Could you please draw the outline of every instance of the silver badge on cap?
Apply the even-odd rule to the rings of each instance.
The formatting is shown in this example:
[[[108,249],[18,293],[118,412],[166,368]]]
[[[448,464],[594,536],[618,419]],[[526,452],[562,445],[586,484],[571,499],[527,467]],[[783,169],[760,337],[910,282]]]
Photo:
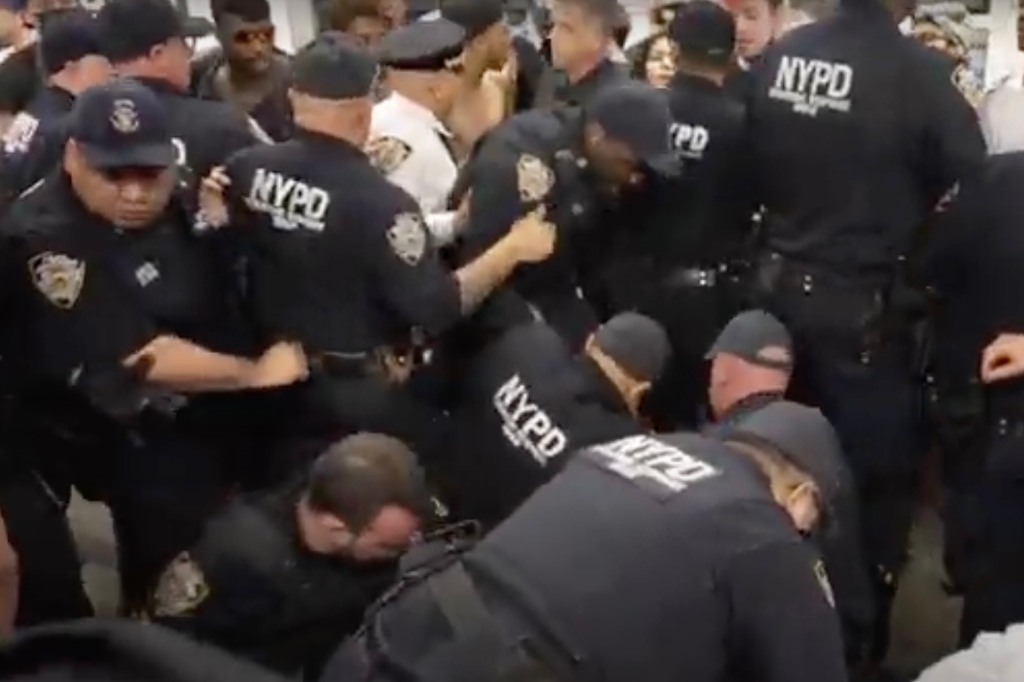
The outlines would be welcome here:
[[[113,104],[113,109],[110,118],[110,122],[113,128],[118,132],[124,134],[129,134],[138,130],[139,126],[139,120],[135,105],[133,101],[128,99],[116,99]]]

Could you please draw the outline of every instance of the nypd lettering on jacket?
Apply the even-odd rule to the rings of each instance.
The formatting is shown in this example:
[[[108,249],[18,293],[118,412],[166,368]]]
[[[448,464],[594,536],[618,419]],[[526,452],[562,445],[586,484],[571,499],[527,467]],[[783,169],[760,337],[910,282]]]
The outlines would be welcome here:
[[[807,115],[814,116],[823,108],[844,113],[850,112],[851,104],[850,97],[853,85],[854,71],[849,65],[795,56],[783,56],[780,61],[773,85],[768,92],[770,98],[791,103],[795,112]]]
[[[503,384],[493,396],[493,404],[502,421],[502,430],[505,437],[514,447],[525,450],[542,466],[546,466],[550,460],[564,453],[568,442],[567,437],[546,412],[533,402],[526,386],[517,373]]]
[[[710,133],[704,126],[679,123],[672,123],[670,130],[671,140],[673,147],[681,157],[691,159],[701,159],[710,141]]]
[[[637,435],[593,447],[584,452],[582,456],[606,470],[630,481],[662,498],[685,491],[690,486],[721,474],[717,468],[669,444],[647,435]]]
[[[330,196],[324,189],[311,186],[301,181],[274,171],[259,168],[255,172],[245,202],[248,207],[255,212],[267,214],[271,217],[273,227],[282,230],[295,230],[300,228],[320,232],[324,229],[326,215],[330,205]]]

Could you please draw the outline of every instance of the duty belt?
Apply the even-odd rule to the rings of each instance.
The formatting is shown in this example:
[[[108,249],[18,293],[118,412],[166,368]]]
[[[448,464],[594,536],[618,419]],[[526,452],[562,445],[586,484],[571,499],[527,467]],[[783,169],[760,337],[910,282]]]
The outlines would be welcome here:
[[[664,281],[669,288],[711,288],[717,286],[725,273],[725,266],[710,269],[696,268],[678,268],[670,271]]]

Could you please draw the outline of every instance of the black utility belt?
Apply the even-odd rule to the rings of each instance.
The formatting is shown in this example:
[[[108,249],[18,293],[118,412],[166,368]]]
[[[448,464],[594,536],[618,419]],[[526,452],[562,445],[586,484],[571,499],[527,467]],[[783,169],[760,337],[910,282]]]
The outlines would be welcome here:
[[[422,363],[422,351],[417,348],[398,349],[389,347],[382,347],[370,351],[358,353],[322,352],[309,355],[309,365],[312,370],[341,378],[388,377],[395,367],[414,367]]]
[[[731,277],[728,265],[723,263],[712,267],[683,267],[668,270],[661,280],[665,286],[672,289],[689,288],[713,288],[731,281]]]
[[[807,294],[820,290],[827,292],[872,296],[880,295],[889,290],[892,282],[892,276],[874,276],[860,280],[830,273],[825,270],[809,267],[776,253],[771,253],[757,261],[757,280],[761,287],[772,291],[781,289],[800,290]]]

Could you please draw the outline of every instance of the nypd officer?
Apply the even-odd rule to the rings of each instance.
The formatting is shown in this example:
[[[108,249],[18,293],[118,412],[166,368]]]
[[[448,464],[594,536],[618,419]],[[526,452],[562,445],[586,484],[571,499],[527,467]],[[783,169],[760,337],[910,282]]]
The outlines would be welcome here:
[[[839,445],[831,428],[819,411],[782,401],[752,416],[725,443],[683,433],[660,437],[637,435],[591,447],[576,454],[564,470],[466,554],[444,558],[407,576],[396,590],[370,611],[362,634],[344,645],[326,670],[325,682],[353,679],[516,679],[580,679],[717,682],[730,680],[846,682],[840,635],[827,576],[817,556],[800,535],[815,529],[842,485]],[[358,675],[368,667],[380,677]]]
[[[584,110],[532,111],[517,115],[491,131],[468,163],[460,180],[460,191],[469,191],[469,207],[463,235],[463,257],[473,258],[501,238],[516,220],[538,209],[559,227],[561,238],[554,256],[543,264],[516,272],[512,285],[530,310],[540,315],[566,339],[573,349],[578,349],[597,325],[596,315],[581,293],[582,248],[591,237],[587,230],[597,224],[604,199],[628,187],[641,187],[649,175],[673,175],[678,165],[669,145],[670,114],[663,93],[639,81],[603,87]]]
[[[458,402],[452,411],[452,436],[443,479],[455,488],[444,498],[456,518],[473,518],[488,528],[503,520],[537,488],[560,472],[571,454],[583,447],[641,433],[636,417],[644,395],[660,373],[670,353],[666,333],[656,322],[635,313],[623,313],[600,326],[576,359],[558,334],[543,322],[533,321],[511,328],[489,343],[459,370]]]
[[[234,313],[208,244],[191,233],[176,195],[175,150],[165,109],[150,89],[126,78],[84,91],[76,101],[61,166],[11,207],[6,228],[15,260],[25,351],[32,360],[23,364],[24,382],[62,397],[71,394],[93,406],[92,411],[121,424],[120,437],[108,449],[109,461],[90,460],[83,468],[103,471],[104,498],[113,510],[126,605],[137,605],[162,566],[196,537],[208,512],[222,500],[226,484],[219,460],[186,425],[203,407],[191,399],[199,394],[285,385],[305,377],[306,363],[299,349],[280,343],[257,359],[249,359],[250,345],[232,324]],[[154,392],[141,394],[128,377],[134,377]]]
[[[758,201],[764,205],[762,251],[756,277],[760,304],[778,316],[793,333],[799,350],[797,387],[807,392],[835,424],[860,489],[865,551],[877,584],[880,605],[873,659],[884,659],[888,610],[903,557],[918,491],[917,479],[922,455],[919,352],[914,331],[924,307],[908,284],[907,262],[919,228],[947,191],[982,167],[985,151],[975,113],[950,81],[940,56],[901,35],[896,25],[912,8],[912,0],[844,0],[834,16],[785,35],[754,67],[750,109],[753,171]]]
[[[460,89],[465,32],[458,25],[443,19],[416,22],[394,30],[384,36],[379,47],[380,62],[389,70],[387,79],[391,95],[375,106],[367,152],[376,167],[394,183],[410,194],[418,203],[427,225],[438,244],[449,244],[455,237],[456,212],[445,210],[459,170],[452,146],[452,135],[444,123],[451,111]]]
[[[653,186],[652,214],[642,230],[630,230],[628,236],[640,237],[643,269],[625,284],[645,288],[636,308],[662,322],[672,336],[675,355],[664,377],[654,388],[645,410],[661,428],[691,428],[698,423],[703,403],[702,389],[706,384],[705,351],[717,332],[735,311],[737,294],[733,276],[752,229],[752,192],[746,181],[747,153],[745,108],[724,93],[722,86],[735,46],[734,19],[726,9],[708,0],[699,0],[679,7],[669,28],[669,37],[678,47],[678,70],[668,89],[672,118],[672,144],[685,169],[677,178]]]
[[[521,264],[545,259],[554,247],[554,230],[533,213],[520,219],[507,235],[456,272],[448,272],[440,261],[415,200],[388,181],[373,166],[363,150],[369,131],[378,64],[370,54],[340,33],[324,33],[296,55],[293,64],[292,102],[297,130],[293,140],[273,146],[252,147],[230,159],[225,173],[215,173],[207,180],[206,213],[211,222],[243,225],[251,265],[249,276],[252,304],[261,329],[268,339],[286,339],[301,345],[322,373],[308,389],[323,409],[302,411],[313,423],[303,429],[318,432],[332,440],[346,432],[367,430],[399,436],[426,458],[438,449],[434,413],[402,388],[411,373],[413,336],[433,337],[473,310]],[[226,203],[217,201],[219,189],[230,184]]]

